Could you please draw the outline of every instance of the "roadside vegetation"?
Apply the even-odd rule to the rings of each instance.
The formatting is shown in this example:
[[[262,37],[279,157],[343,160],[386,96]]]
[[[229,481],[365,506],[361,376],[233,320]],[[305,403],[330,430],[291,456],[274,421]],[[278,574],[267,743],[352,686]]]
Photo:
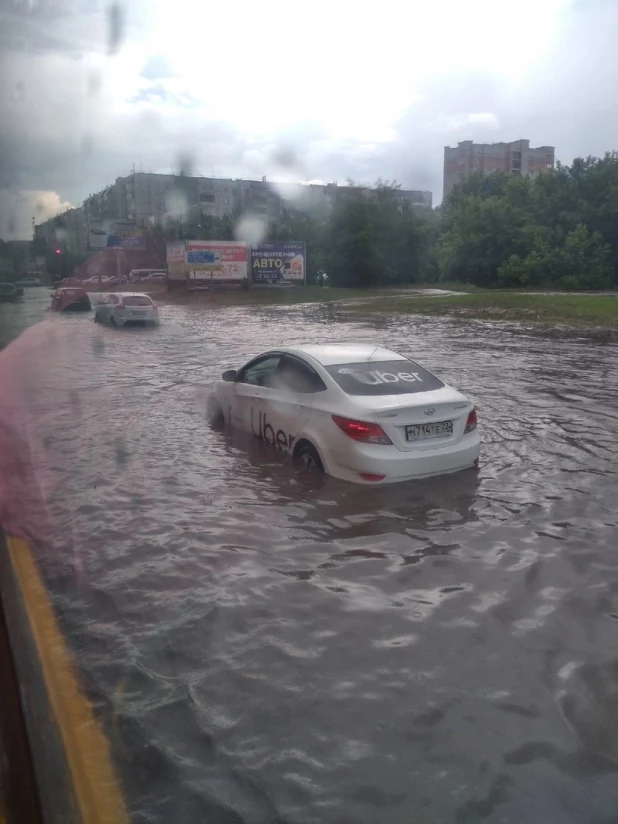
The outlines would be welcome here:
[[[164,293],[148,291],[153,299],[166,303],[185,305],[192,304],[213,308],[232,305],[249,305],[258,306],[321,303],[331,305],[344,312],[366,313],[370,312],[444,315],[469,319],[479,318],[577,326],[591,326],[618,327],[618,297],[582,294],[543,294],[524,292],[476,290],[454,294],[444,293],[421,293],[414,288],[405,289],[372,289],[300,287],[293,288]]]
[[[578,294],[547,294],[499,292],[484,292],[432,297],[413,296],[379,297],[364,304],[362,311],[443,315],[465,318],[479,318],[565,325],[618,327],[618,297]]]
[[[320,268],[328,273],[332,287],[383,288],[448,284],[453,288],[594,290],[618,287],[618,153],[612,152],[601,158],[576,159],[571,165],[545,171],[533,180],[498,172],[484,176],[479,173],[456,187],[439,208],[430,211],[400,200],[397,184],[379,181],[370,193],[353,185],[340,189],[328,215],[316,216],[292,209],[284,210],[279,220],[265,226],[265,241],[306,240],[310,283]],[[233,239],[238,214],[221,219],[202,214],[189,221],[172,223],[152,230],[166,238]]]

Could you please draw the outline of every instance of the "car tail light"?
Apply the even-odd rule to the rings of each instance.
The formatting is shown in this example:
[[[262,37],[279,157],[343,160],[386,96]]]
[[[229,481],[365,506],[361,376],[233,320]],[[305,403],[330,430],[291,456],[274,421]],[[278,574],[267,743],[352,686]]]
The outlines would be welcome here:
[[[347,435],[351,438],[360,442],[379,444],[391,444],[392,442],[379,424],[370,422],[360,421],[343,417],[333,414],[332,418],[336,425]]]
[[[118,303],[115,308],[118,309],[124,309],[125,307],[126,306],[122,303]]]
[[[366,473],[359,473],[359,477],[360,477],[364,480],[374,482],[378,482],[383,480],[386,476],[382,474]]]
[[[469,413],[464,431],[464,435],[476,429],[477,425],[477,415],[476,410],[474,407]]]

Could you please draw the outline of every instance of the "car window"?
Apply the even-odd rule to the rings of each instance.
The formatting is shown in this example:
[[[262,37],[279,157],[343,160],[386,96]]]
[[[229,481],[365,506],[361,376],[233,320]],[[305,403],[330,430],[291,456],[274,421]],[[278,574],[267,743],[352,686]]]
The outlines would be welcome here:
[[[132,306],[152,306],[152,300],[146,296],[129,296],[124,298],[125,305]]]
[[[326,386],[316,372],[308,365],[297,358],[284,355],[281,359],[276,374],[274,384],[275,388],[282,388],[301,393],[313,393],[326,390]]]
[[[238,382],[261,386],[269,385],[270,380],[272,379],[281,359],[281,355],[268,355],[254,361],[248,365],[239,373]]]
[[[107,300],[106,302],[109,304],[116,304],[118,301],[117,297],[114,295],[110,295]]]
[[[444,388],[443,382],[419,365],[407,359],[393,361],[338,364],[324,367],[346,394],[370,396],[419,393]]]

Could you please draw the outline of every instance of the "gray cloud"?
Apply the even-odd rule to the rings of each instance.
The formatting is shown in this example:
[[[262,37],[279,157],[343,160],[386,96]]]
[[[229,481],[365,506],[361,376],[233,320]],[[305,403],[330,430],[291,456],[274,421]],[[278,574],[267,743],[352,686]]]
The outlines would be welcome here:
[[[600,154],[615,147],[618,130],[618,62],[614,59],[618,20],[618,4],[610,0],[575,3],[565,15],[548,51],[521,83],[511,82],[486,72],[433,73],[432,78],[416,86],[421,99],[409,105],[395,125],[393,141],[376,143],[330,139],[322,124],[302,120],[302,99],[287,116],[284,101],[272,135],[242,133],[222,121],[208,120],[194,99],[186,93],[163,55],[151,54],[143,59],[140,82],[131,105],[118,108],[113,94],[124,80],[115,73],[115,57],[106,55],[109,27],[105,9],[83,0],[56,0],[33,5],[6,2],[0,8],[0,189],[58,193],[60,201],[78,202],[136,167],[150,172],[176,169],[181,158],[190,158],[194,172],[224,176],[275,176],[283,172],[309,179],[372,182],[379,178],[396,179],[406,187],[433,190],[435,203],[441,196],[443,147],[465,139],[490,142],[528,137],[534,145],[555,145],[559,159],[568,163],[577,155]],[[126,18],[120,52],[139,39],[138,19]],[[333,62],[333,87],[340,87],[345,105],[346,72]],[[293,168],[281,168],[281,153],[294,159]],[[267,96],[269,105],[277,109],[277,93],[274,87]],[[217,83],[225,83],[225,73],[219,73]]]

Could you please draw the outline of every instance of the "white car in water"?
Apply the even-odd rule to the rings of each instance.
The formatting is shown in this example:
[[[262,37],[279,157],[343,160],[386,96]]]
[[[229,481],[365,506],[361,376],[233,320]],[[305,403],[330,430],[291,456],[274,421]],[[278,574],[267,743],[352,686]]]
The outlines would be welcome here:
[[[478,466],[480,439],[475,408],[470,400],[416,363],[397,353],[369,344],[311,345],[278,348],[255,357],[240,369],[225,371],[209,399],[209,417],[213,425],[224,425],[244,430],[292,456],[296,464],[325,472],[338,478],[361,483],[387,483],[448,473]]]
[[[159,325],[158,308],[147,294],[118,292],[109,294],[96,304],[95,321],[109,324],[113,326],[123,326],[129,323],[138,323]]]

